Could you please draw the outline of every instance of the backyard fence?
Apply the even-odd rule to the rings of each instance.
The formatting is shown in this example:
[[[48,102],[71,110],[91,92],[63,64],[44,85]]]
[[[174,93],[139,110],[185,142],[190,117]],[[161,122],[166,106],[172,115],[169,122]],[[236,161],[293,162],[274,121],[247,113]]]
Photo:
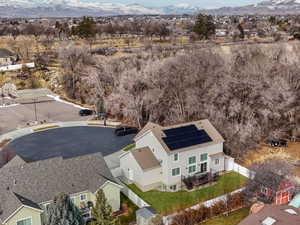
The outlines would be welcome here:
[[[137,195],[131,190],[127,187],[126,186],[122,189],[122,193],[126,195],[132,202],[140,208],[151,206],[147,203]],[[124,187],[124,184],[123,185]]]
[[[226,156],[225,161],[225,170],[228,171],[233,171],[238,173],[250,179],[253,179],[255,175],[255,172],[250,170],[245,167],[242,166],[237,163],[235,163],[233,158],[228,156]]]
[[[10,71],[19,70],[23,68],[23,66],[26,66],[28,68],[33,68],[35,67],[35,63],[34,62],[32,63],[20,64],[12,65],[4,66],[0,67],[0,72]]]

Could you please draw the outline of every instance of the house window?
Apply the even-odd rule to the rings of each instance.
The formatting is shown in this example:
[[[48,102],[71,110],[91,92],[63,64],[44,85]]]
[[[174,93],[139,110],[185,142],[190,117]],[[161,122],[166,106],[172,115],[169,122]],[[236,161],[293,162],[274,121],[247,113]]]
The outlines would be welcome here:
[[[206,152],[205,154],[201,154],[200,158],[202,162],[203,161],[206,161],[208,157],[208,154]]]
[[[189,157],[188,162],[188,164],[195,164],[196,162],[196,156],[191,156],[193,157]]]
[[[207,163],[205,162],[206,163],[201,163],[200,168],[200,172],[202,173],[207,172]]]
[[[176,191],[177,187],[177,185],[172,185],[168,188],[171,189],[169,190]]]
[[[86,194],[81,194],[80,197],[80,201],[86,201],[86,197],[87,198]]]
[[[219,159],[215,159],[215,165],[219,165],[220,161]]]
[[[174,161],[178,161],[179,160],[179,156],[177,152],[175,155],[174,153],[174,158],[173,159]]]
[[[261,193],[262,193],[266,195],[267,195],[268,189],[262,186],[261,189]]]
[[[31,218],[27,218],[25,219],[24,219],[17,221],[17,225],[32,225],[32,219]]]
[[[176,168],[172,169],[172,176],[179,176],[180,174],[180,168]]]
[[[192,173],[196,172],[196,165],[191,165],[193,166],[189,166],[188,169],[188,173]]]

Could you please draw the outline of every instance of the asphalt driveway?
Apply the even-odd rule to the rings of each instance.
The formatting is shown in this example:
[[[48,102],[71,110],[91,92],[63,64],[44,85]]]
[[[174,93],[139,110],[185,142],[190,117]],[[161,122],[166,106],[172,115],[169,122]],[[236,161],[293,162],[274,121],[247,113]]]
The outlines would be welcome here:
[[[44,131],[35,133],[19,138],[15,140],[5,147],[24,158],[36,161],[37,160],[42,160],[62,156],[65,158],[70,158],[92,153],[101,152],[103,156],[107,156],[118,151],[133,142],[134,135],[130,135],[122,137],[118,137],[114,135],[114,128],[96,127],[68,127],[66,128],[61,128]]]

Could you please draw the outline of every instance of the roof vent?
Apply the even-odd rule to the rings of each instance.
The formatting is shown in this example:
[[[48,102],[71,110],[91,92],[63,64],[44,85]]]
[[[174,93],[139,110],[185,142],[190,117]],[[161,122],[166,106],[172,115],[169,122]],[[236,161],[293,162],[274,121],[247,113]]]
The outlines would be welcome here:
[[[261,224],[264,225],[272,225],[277,221],[275,219],[271,217],[268,217],[264,220],[263,220]]]
[[[284,211],[292,215],[297,215],[297,212],[295,210],[291,209],[288,209],[284,210]]]

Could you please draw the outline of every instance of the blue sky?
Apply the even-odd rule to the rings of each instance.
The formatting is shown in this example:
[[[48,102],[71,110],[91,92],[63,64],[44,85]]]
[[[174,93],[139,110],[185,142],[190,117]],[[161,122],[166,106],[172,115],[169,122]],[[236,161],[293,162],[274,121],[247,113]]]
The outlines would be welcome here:
[[[199,6],[205,8],[219,7],[228,6],[240,6],[257,3],[263,1],[261,0],[93,0],[95,2],[103,2],[108,3],[106,2],[114,3],[118,3],[131,4],[136,3],[141,4],[147,6],[159,6],[157,7],[164,6],[178,4],[183,3],[187,3],[191,5]],[[92,0],[87,0],[87,1],[91,1]]]

